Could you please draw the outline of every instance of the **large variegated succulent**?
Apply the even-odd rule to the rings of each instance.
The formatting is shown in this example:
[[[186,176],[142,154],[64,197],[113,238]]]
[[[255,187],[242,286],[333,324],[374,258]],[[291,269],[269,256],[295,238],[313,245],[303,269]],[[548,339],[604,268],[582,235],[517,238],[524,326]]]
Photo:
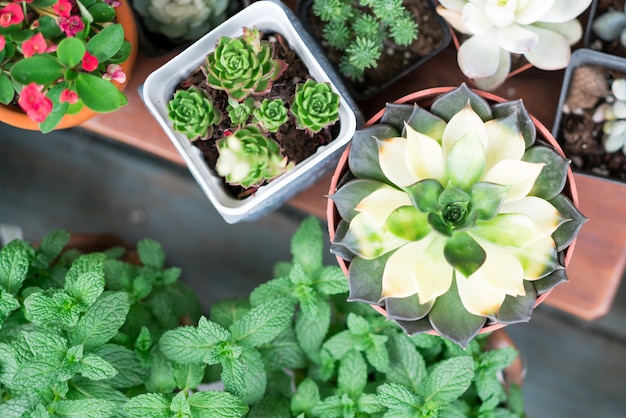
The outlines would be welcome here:
[[[462,72],[483,90],[494,90],[504,82],[511,69],[511,54],[521,54],[534,66],[543,70],[558,70],[566,67],[569,62],[571,53],[570,47],[582,38],[582,24],[576,19],[590,4],[592,0],[439,0],[438,12],[454,29],[469,37],[460,46],[458,53],[458,63]]]
[[[333,253],[349,261],[350,300],[357,300],[384,307],[389,318],[394,319],[410,333],[434,330],[463,346],[487,324],[527,321],[539,295],[567,279],[563,263],[563,250],[569,246],[585,219],[563,192],[570,163],[545,143],[536,139],[536,128],[520,100],[492,105],[464,85],[436,98],[429,110],[408,104],[389,104],[379,124],[358,130],[352,142],[349,157],[349,172],[331,197],[341,217],[332,246]]]

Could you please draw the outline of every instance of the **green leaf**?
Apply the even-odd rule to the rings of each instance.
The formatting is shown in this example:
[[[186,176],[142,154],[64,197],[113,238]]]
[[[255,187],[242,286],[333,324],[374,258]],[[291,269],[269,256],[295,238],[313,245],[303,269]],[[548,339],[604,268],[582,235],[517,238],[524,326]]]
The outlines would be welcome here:
[[[231,336],[230,332],[216,323],[208,320],[204,317],[201,317],[198,324],[198,334],[203,338],[206,343],[211,344],[215,344],[226,341],[230,340]]]
[[[235,358],[234,357],[226,359],[220,363],[222,367],[221,378],[227,391],[232,393],[241,398],[246,394],[246,383],[245,379],[246,369],[240,355],[239,357]]]
[[[20,367],[12,382],[15,386],[23,390],[46,389],[56,381],[61,374],[64,363],[61,361],[57,361],[45,359],[43,360],[34,361]]]
[[[344,405],[341,397],[337,396],[330,396],[319,402],[315,405],[313,409],[313,416],[326,417],[347,417],[344,413]]]
[[[137,395],[129,400],[123,407],[124,411],[131,417],[142,418],[148,417],[155,418],[170,418],[171,416],[170,406],[171,402],[171,398],[163,394],[151,393]]]
[[[447,239],[444,248],[444,255],[446,259],[452,266],[466,277],[470,277],[484,262],[486,258],[486,253],[478,243],[466,232],[454,234],[451,238]]]
[[[80,304],[81,308],[86,309],[93,304],[103,291],[105,286],[104,271],[104,264],[105,256],[101,253],[92,253],[81,256],[73,263],[67,273],[64,288],[71,297]]]
[[[247,299],[239,298],[232,299],[228,299],[222,300],[211,305],[210,319],[214,322],[225,328],[229,328],[232,324],[245,315],[251,308],[250,303]]]
[[[0,75],[0,103],[5,104],[9,104],[13,99],[15,95],[15,90],[11,81],[7,75],[3,71]]]
[[[364,318],[351,312],[348,315],[346,323],[348,328],[352,334],[357,335],[364,335],[370,333],[370,325],[368,321]]]
[[[370,416],[375,415],[381,413],[387,409],[380,403],[377,395],[373,394],[365,393],[358,398],[357,403],[357,410],[362,413],[367,414]]]
[[[102,295],[89,309],[81,318],[76,327],[70,332],[70,340],[73,345],[83,344],[87,351],[91,350],[111,340],[117,333],[119,329],[124,323],[130,308],[130,303],[126,292],[113,292]]]
[[[116,405],[114,402],[100,399],[81,399],[79,400],[63,400],[52,403],[49,408],[53,411],[53,416],[61,418],[66,417],[75,417],[79,416],[82,418],[105,418],[111,416],[115,411]]]
[[[407,414],[405,416],[415,416],[420,409],[423,402],[423,400],[418,394],[414,393],[406,386],[394,383],[384,383],[378,387],[376,391],[381,404],[393,410],[399,410]]]
[[[297,342],[294,330],[290,327],[270,343],[259,348],[265,366],[268,371],[288,369],[301,369],[307,367],[307,357]]]
[[[380,167],[378,145],[376,138],[391,138],[399,136],[399,132],[393,126],[377,124],[357,130],[354,135],[351,144],[349,154],[349,164],[350,170],[356,177],[369,179],[388,184],[389,180],[385,176]]]
[[[309,276],[322,267],[323,247],[322,231],[320,223],[317,218],[310,216],[305,219],[293,235],[291,241],[291,252],[293,256],[293,264],[299,264]]]
[[[283,298],[279,298],[265,303],[250,310],[246,315],[235,322],[230,328],[234,340],[243,345],[251,347],[255,347],[269,342],[282,333],[286,327],[288,327],[294,313],[295,307],[293,303],[289,299]]]
[[[572,202],[569,198],[562,194],[561,194],[550,200],[550,202],[565,218],[570,220],[562,224],[553,232],[552,236],[557,246],[557,251],[562,251],[570,245],[576,237],[582,227],[588,220]]]
[[[469,356],[460,356],[444,360],[434,366],[427,377],[423,380],[420,386],[420,394],[428,401],[434,401],[448,403],[453,401],[460,397],[469,387],[474,376],[474,360]]]
[[[127,102],[125,97],[112,82],[103,79],[90,73],[79,73],[76,82],[77,93],[87,107],[92,110],[100,113],[111,112],[118,109]]]
[[[253,306],[257,306],[275,299],[278,297],[282,297],[286,298],[291,297],[293,284],[289,277],[280,277],[268,281],[256,287],[251,293],[249,297],[250,303]]]
[[[12,311],[14,311],[20,308],[20,304],[18,300],[11,294],[4,290],[5,289],[0,288],[0,328],[2,328],[2,324]]]
[[[296,391],[291,400],[290,409],[293,415],[293,416],[297,416],[298,414],[305,413],[307,417],[312,415],[312,411],[314,407],[320,400],[320,394],[318,386],[313,379],[307,377],[299,384]]]
[[[67,294],[64,290],[58,289],[48,289],[48,291],[31,293],[24,301],[24,305],[26,310],[26,315],[32,322],[40,324],[47,324],[68,329],[75,326],[79,319],[80,312],[73,298]]]
[[[177,393],[172,400],[170,407],[170,410],[174,413],[173,416],[176,417],[186,417],[190,416],[191,411],[185,393],[181,391]]]
[[[385,374],[389,366],[389,353],[386,344],[388,337],[385,335],[370,334],[369,337],[370,343],[365,350],[365,354],[368,361],[376,370]]]
[[[13,346],[16,351],[16,360],[21,364],[27,364],[37,359],[44,359],[60,363],[66,354],[67,348],[67,340],[56,332],[46,332],[31,330],[32,331],[22,332],[17,338]]]
[[[20,398],[14,398],[0,404],[0,416],[7,418],[22,418],[27,412],[35,407],[36,399]]]
[[[343,358],[348,352],[352,350],[357,349],[359,341],[353,334],[346,330],[338,333],[334,335],[324,342],[323,347],[331,354],[334,359],[339,360]]]
[[[32,82],[45,85],[55,82],[55,81],[64,76],[65,68],[55,60],[51,55],[47,54],[40,54],[18,61],[11,69],[11,76],[18,84],[26,85]]]
[[[355,209],[359,202],[379,189],[386,186],[385,184],[375,180],[357,178],[344,183],[336,192],[329,197],[335,205],[342,219],[346,220],[347,222],[351,221],[358,212]]]
[[[57,57],[61,63],[67,67],[75,67],[81,62],[85,54],[86,48],[84,41],[76,37],[70,37],[62,40],[58,45],[56,53],[57,53]]]
[[[479,373],[475,383],[478,395],[483,402],[482,409],[484,410],[490,407],[493,409],[506,397],[503,385],[499,381],[495,373],[491,374]]]
[[[205,337],[201,335],[195,327],[186,326],[165,332],[159,341],[159,345],[160,349],[165,356],[171,360],[183,364],[193,364],[202,363],[204,359],[212,350],[214,343],[210,341],[207,342]]]
[[[29,256],[29,252],[27,246],[21,241],[15,239],[0,249],[0,289],[3,289],[10,294],[16,295],[20,289],[27,275],[30,263]]]
[[[241,397],[243,402],[249,405],[257,403],[261,400],[265,393],[267,385],[267,377],[263,361],[261,355],[256,349],[250,348],[244,348],[240,357],[243,372],[243,385],[244,391]],[[224,381],[225,385],[228,390],[228,386]]]
[[[344,293],[348,293],[349,289],[348,282],[346,276],[338,266],[324,266],[316,275],[314,281],[316,290],[325,295],[332,295]]]
[[[532,188],[528,195],[541,197],[546,200],[549,200],[560,194],[564,187],[567,179],[567,174],[570,163],[570,161],[558,154],[554,149],[543,146],[535,146],[526,150],[522,160],[528,162],[545,164],[541,171]]]
[[[43,238],[36,251],[38,260],[42,261],[44,264],[39,267],[43,268],[48,267],[48,265],[58,257],[70,239],[70,234],[64,230],[54,230]]]
[[[367,365],[361,354],[356,351],[350,351],[340,362],[338,373],[337,384],[340,391],[347,394],[353,399],[357,399],[362,394],[367,382]]]
[[[412,206],[401,206],[392,212],[387,219],[383,227],[388,229],[393,234],[398,237],[407,241],[417,241],[423,238],[431,232],[431,229],[427,223],[428,215]]]
[[[176,389],[176,383],[174,379],[174,368],[173,363],[166,358],[156,347],[151,353],[151,364],[149,370],[149,375],[145,382],[145,387],[148,392],[170,393]]]
[[[141,261],[144,266],[152,268],[158,271],[164,267],[165,263],[165,253],[160,243],[151,239],[142,239],[137,244],[137,252]]]
[[[92,380],[102,380],[114,377],[118,372],[112,365],[101,357],[94,354],[88,354],[81,360],[80,369],[81,375]]]
[[[183,390],[196,389],[202,382],[206,366],[205,364],[183,364],[174,363],[174,377],[177,387]]]
[[[489,373],[494,373],[504,369],[510,365],[517,357],[519,353],[514,347],[503,347],[503,348],[492,350],[487,350],[479,355],[479,359],[478,366],[482,372]]]
[[[248,406],[237,397],[227,392],[219,392],[207,391],[205,392],[196,392],[188,400],[193,418],[234,418],[244,416],[249,410]]]
[[[390,337],[391,340],[389,354],[390,361],[386,376],[389,383],[395,383],[403,385],[411,389],[416,393],[419,384],[426,375],[426,367],[425,360],[412,342],[403,334],[395,334]]]
[[[319,356],[319,351],[327,335],[331,319],[331,308],[330,303],[326,300],[318,299],[316,308],[317,314],[315,317],[306,316],[303,312],[298,312],[295,322],[295,329],[297,341],[302,349],[311,360],[315,361]]]
[[[106,344],[94,351],[94,353],[108,362],[116,370],[116,374],[106,382],[111,386],[122,389],[135,387],[141,385],[148,376],[148,370],[144,368],[134,351],[122,346],[114,344]]]
[[[83,377],[77,376],[71,380],[67,395],[67,399],[75,400],[80,399],[100,399],[112,401],[116,403],[120,407],[127,402],[128,398],[118,390],[112,387],[106,381],[95,381]]]
[[[87,42],[87,49],[90,53],[98,58],[99,62],[103,62],[112,57],[119,51],[122,46],[124,39],[124,30],[121,24],[115,24],[107,26],[95,35]]]
[[[470,192],[471,212],[476,214],[476,218],[479,220],[489,220],[496,216],[510,188],[510,185],[505,186],[492,183],[480,182],[475,184],[474,184]]]

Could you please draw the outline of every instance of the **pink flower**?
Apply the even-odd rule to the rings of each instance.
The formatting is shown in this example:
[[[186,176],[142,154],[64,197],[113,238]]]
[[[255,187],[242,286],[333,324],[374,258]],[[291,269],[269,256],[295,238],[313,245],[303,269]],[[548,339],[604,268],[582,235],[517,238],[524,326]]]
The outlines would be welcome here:
[[[68,18],[71,14],[72,8],[72,4],[70,1],[66,0],[59,0],[57,3],[52,6],[54,12],[59,16]]]
[[[90,72],[95,70],[97,68],[99,63],[97,58],[86,51],[83,57],[82,62],[82,68],[86,71]]]
[[[74,104],[78,101],[78,97],[77,93],[71,90],[67,89],[66,89],[62,91],[62,92],[59,99],[61,103],[67,102],[70,104]]]
[[[1,52],[4,48],[6,44],[6,40],[3,35],[0,35],[0,50]]]
[[[41,33],[38,33],[23,43],[22,46],[23,55],[26,57],[30,57],[36,54],[40,54],[46,52],[47,46],[45,39]]]
[[[15,3],[11,3],[6,6],[0,10],[0,26],[4,27],[8,27],[12,25],[21,23],[24,19],[23,11],[20,4]]]
[[[68,37],[72,37],[76,35],[76,34],[84,29],[84,23],[79,16],[71,16],[69,17],[59,17],[58,22],[59,27],[63,30]]]
[[[31,120],[38,123],[43,122],[52,110],[52,101],[41,92],[41,87],[34,83],[30,83],[22,89],[19,95],[18,104]]]
[[[103,79],[108,80],[112,80],[123,84],[126,80],[126,74],[122,70],[120,65],[116,64],[108,64],[106,71],[102,76]]]

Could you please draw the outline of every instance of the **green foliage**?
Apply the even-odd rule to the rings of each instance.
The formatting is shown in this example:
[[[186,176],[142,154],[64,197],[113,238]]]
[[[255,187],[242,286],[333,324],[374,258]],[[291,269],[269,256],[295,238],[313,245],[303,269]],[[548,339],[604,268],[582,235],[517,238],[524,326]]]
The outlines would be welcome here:
[[[29,321],[31,309],[21,305],[27,316],[12,310],[0,333],[0,390],[3,394],[0,413],[4,417],[22,416],[45,417],[73,415],[101,417],[346,417],[525,416],[518,387],[507,391],[497,376],[518,354],[512,349],[485,350],[486,336],[478,336],[464,350],[440,337],[422,334],[411,337],[364,303],[346,303],[348,288],[346,278],[337,266],[324,265],[323,231],[317,218],[306,218],[291,240],[292,260],[277,266],[278,275],[255,289],[247,298],[227,300],[212,305],[210,316],[188,316],[193,324],[148,330],[152,320],[136,316],[136,306],[152,297],[152,292],[139,301],[133,283],[141,279],[151,284],[153,293],[159,286],[172,289],[174,274],[166,267],[164,250],[153,240],[142,240],[136,249],[142,265],[132,265],[118,258],[120,249],[83,255],[71,251],[60,254],[66,234],[51,234],[37,250],[22,241],[14,241],[0,251],[0,287],[6,295],[41,297],[50,289],[63,294],[69,302],[61,307],[77,310],[78,321],[72,326],[56,324],[58,305],[42,306],[37,321]],[[59,269],[63,285],[49,289],[37,287],[40,278]],[[134,336],[124,332],[126,323],[145,324]],[[218,379],[225,385],[222,392],[205,387]],[[193,297],[187,300],[171,300],[172,306],[189,304]]]
[[[299,84],[296,88],[296,92],[291,102],[290,112],[295,116],[297,125],[299,129],[305,129],[311,132],[316,133],[336,122],[339,118],[339,102],[340,98],[338,94],[332,91],[329,83],[322,83],[309,79],[303,84]]]
[[[418,26],[412,15],[404,6],[402,0],[313,0],[312,12],[324,22],[323,37],[328,44],[342,53],[343,57],[339,64],[341,73],[354,80],[362,78],[365,70],[375,67],[381,57],[384,43],[393,43],[402,47],[407,47],[418,38]]]
[[[169,119],[173,122],[173,129],[184,134],[189,140],[193,141],[202,138],[207,138],[211,136],[213,131],[213,126],[218,124],[222,120],[222,115],[218,108],[214,105],[212,97],[205,92],[195,87],[184,90],[182,89],[176,91],[173,98],[167,103],[168,115]]]
[[[287,121],[288,117],[287,109],[281,98],[271,100],[269,99],[264,99],[261,103],[259,107],[253,110],[253,115],[256,122],[266,131],[275,133]]]

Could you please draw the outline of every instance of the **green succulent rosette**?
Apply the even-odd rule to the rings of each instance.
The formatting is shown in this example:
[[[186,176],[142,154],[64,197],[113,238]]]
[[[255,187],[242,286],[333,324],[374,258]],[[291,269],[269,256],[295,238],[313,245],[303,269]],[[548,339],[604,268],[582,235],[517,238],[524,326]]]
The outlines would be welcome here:
[[[271,100],[269,99],[264,99],[259,106],[259,107],[253,110],[254,122],[258,123],[262,128],[269,132],[275,133],[288,119],[288,114],[287,109],[281,98]]]
[[[227,183],[245,188],[260,186],[267,181],[275,178],[293,168],[294,164],[288,161],[287,157],[283,155],[278,143],[272,139],[265,136],[264,132],[257,125],[248,125],[237,130],[232,134],[221,139],[216,143],[219,155],[216,165],[216,172],[225,179]]]
[[[260,94],[269,91],[273,81],[277,80],[287,67],[286,63],[278,59],[274,59],[273,43],[261,40],[261,34],[257,28],[244,28],[242,37],[232,38],[224,36],[220,38],[214,51],[207,56],[203,69],[206,74],[208,84],[213,88],[226,91],[229,96],[236,100],[240,101],[253,94]]]
[[[229,118],[234,125],[244,125],[248,120],[254,108],[254,101],[251,97],[247,98],[241,102],[238,102],[230,97],[228,99],[228,104],[226,109],[228,114]]]
[[[290,109],[296,120],[297,128],[317,133],[324,128],[333,124],[339,119],[339,106],[340,98],[338,94],[332,91],[330,84],[309,79],[305,83],[297,85],[295,94],[291,101]]]
[[[191,142],[201,138],[207,138],[211,136],[213,131],[213,126],[219,124],[222,118],[222,114],[214,104],[211,96],[196,87],[192,87],[186,90],[177,90],[172,98],[168,103],[167,107],[169,119],[172,121],[174,130],[184,134]]]
[[[536,138],[536,128],[520,100],[492,105],[464,85],[438,97],[428,110],[417,105],[388,104],[379,124],[358,130],[353,139],[349,156],[349,172],[331,197],[341,217],[331,251],[349,262],[350,300],[384,306],[389,318],[395,320],[409,333],[434,331],[464,347],[485,325],[528,322],[538,296],[567,279],[563,261],[564,252],[586,220],[564,193],[569,163],[550,146]]]

